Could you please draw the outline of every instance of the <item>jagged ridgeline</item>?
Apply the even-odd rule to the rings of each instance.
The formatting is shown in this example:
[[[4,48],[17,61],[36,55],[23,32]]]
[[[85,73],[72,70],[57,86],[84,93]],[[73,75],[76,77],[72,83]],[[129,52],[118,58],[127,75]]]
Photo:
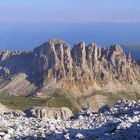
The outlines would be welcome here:
[[[0,92],[2,93],[16,95],[30,95],[35,93],[40,92],[42,97],[55,96],[59,94],[67,96],[74,99],[77,104],[81,106],[97,106],[101,103],[110,102],[112,103],[114,99],[121,97],[126,98],[128,97],[133,99],[139,98],[140,90],[140,66],[136,62],[130,55],[126,56],[122,49],[120,45],[113,45],[109,47],[105,48],[99,48],[96,44],[92,44],[86,45],[83,41],[71,47],[63,41],[55,39],[52,39],[47,42],[36,48],[32,51],[17,51],[13,52],[7,51],[0,51],[0,75],[1,79],[0,86]]]

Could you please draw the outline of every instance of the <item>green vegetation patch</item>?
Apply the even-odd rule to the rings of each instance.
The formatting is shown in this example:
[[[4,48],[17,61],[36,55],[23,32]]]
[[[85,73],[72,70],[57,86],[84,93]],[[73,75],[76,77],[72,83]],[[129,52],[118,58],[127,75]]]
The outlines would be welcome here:
[[[89,107],[91,103],[92,106],[90,107],[92,107],[97,110],[99,109],[98,102],[98,101],[96,102],[97,99],[95,99],[93,98],[97,95],[100,95],[104,97],[105,99],[106,100],[102,101],[103,103],[107,104],[111,107],[114,106],[117,100],[122,100],[124,99],[129,100],[133,100],[137,101],[140,100],[140,94],[136,93],[137,92],[132,92],[122,91],[115,93],[100,91],[92,91],[94,92],[89,95],[86,95],[81,97],[77,99],[77,101],[81,107],[83,104],[83,103],[89,99],[90,99],[92,100],[88,100],[91,102],[87,103],[87,105],[89,104]],[[93,105],[94,103],[94,107]]]
[[[46,100],[44,99],[38,98],[32,97],[34,98],[28,98],[19,96],[7,95],[0,95],[0,103],[4,104],[6,106],[11,109],[18,109],[23,111],[27,109],[31,108],[35,106],[46,106],[47,104]]]
[[[61,96],[54,97],[50,100],[48,102],[48,107],[67,107],[71,109],[71,110],[74,114],[77,113],[78,110],[75,108],[73,103],[72,103],[70,98],[64,95],[59,95]]]
[[[18,96],[8,95],[4,94],[0,94],[0,103],[1,103],[7,106],[8,108],[13,109],[18,109],[23,111],[27,109],[31,108],[35,106],[40,106],[57,107],[55,108],[63,107],[67,107],[72,110],[72,111],[74,114],[77,113],[81,106],[82,106],[83,100],[77,99],[74,98],[69,96],[69,95],[64,92],[62,92],[58,90],[54,91],[56,92],[52,92],[48,97],[50,98],[45,97],[45,99],[34,97],[27,97],[29,98]],[[116,93],[112,93],[99,91],[94,91],[93,93],[87,96],[85,96],[81,97],[85,100],[94,96],[98,94],[98,95],[102,95],[106,97],[107,97],[107,103],[109,106],[113,106],[118,99],[123,99],[134,100],[136,101],[140,99],[140,95],[134,92],[133,93],[124,91]]]
[[[140,95],[135,92],[129,92],[124,91],[117,93],[115,97],[113,94],[112,96],[114,96],[114,99],[119,100],[117,99],[122,99],[133,100],[138,101],[140,99]],[[110,99],[111,99],[111,98],[110,97]],[[113,98],[113,97],[112,97],[112,98]]]
[[[118,100],[124,100],[122,99],[133,100],[138,101],[140,99],[140,95],[139,94],[135,92],[130,92],[123,91],[116,93],[112,93],[108,92],[108,93],[99,92],[95,93],[98,94],[103,95],[107,97],[107,101],[109,106],[113,106],[116,102]]]
[[[71,109],[74,114],[79,111],[78,110],[74,105],[72,101],[73,100],[69,98],[65,95],[55,94],[56,95],[52,97],[47,99],[48,98],[44,99],[36,97],[27,97],[29,98],[25,97],[17,96],[12,95],[0,94],[0,103],[1,103],[6,106],[10,109],[13,109],[25,111],[27,109],[37,106],[42,106],[55,107],[59,108],[57,107],[67,107]]]

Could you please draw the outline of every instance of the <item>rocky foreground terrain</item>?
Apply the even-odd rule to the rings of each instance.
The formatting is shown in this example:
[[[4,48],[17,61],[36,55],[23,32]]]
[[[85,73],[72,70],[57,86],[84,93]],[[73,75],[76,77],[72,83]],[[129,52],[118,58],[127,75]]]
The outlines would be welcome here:
[[[6,112],[0,114],[0,139],[5,140],[10,140],[8,139],[15,140],[70,140],[79,140],[77,139],[86,140],[93,140],[97,139],[102,140],[139,140],[140,138],[140,101],[136,102],[135,101],[123,100],[118,100],[115,105],[115,106],[110,108],[106,105],[100,108],[98,112],[92,112],[88,109],[84,109],[78,113],[78,114],[67,119],[57,118],[47,118],[49,117],[43,118],[27,117],[26,114],[19,112],[21,113],[14,113],[16,114]]]

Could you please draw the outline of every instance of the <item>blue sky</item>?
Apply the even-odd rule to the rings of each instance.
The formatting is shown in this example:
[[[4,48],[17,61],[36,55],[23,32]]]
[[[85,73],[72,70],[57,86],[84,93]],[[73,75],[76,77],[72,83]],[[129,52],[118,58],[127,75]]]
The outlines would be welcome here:
[[[117,23],[136,22],[136,23],[140,22],[140,0],[0,0],[0,23],[12,23],[10,22],[17,23],[85,23],[104,22],[113,22]]]
[[[19,49],[25,50],[28,49],[32,49],[37,46],[45,42],[51,38],[58,38],[63,40],[71,44],[73,44],[79,41],[84,41],[87,43],[94,42],[102,46],[107,46],[111,44],[117,43],[122,44],[140,44],[140,0],[0,0],[0,49],[8,49],[12,50]]]

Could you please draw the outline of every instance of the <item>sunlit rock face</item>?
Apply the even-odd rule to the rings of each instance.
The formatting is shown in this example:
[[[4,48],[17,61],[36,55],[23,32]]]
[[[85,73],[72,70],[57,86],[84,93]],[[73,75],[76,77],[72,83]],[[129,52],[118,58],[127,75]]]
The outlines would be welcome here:
[[[67,76],[67,75],[71,75],[72,71],[72,60],[70,47],[65,42],[58,40],[50,40],[49,42],[45,43],[39,47],[33,50],[34,57],[33,61],[34,69],[34,75],[39,74],[37,75],[41,76],[42,80],[45,78],[54,78],[61,79]]]
[[[73,116],[73,115],[72,111],[68,108],[64,107],[59,108],[55,108],[41,107],[37,107],[30,109],[26,111],[27,116],[30,117],[35,117],[39,119],[54,119],[59,120],[57,119],[62,120],[60,119],[65,120],[66,120]]]
[[[127,56],[125,54],[122,49],[120,45],[114,45],[107,48],[98,48],[96,44],[91,44],[87,46],[84,42],[81,42],[77,44],[75,44],[71,51],[70,48],[68,44],[60,40],[50,40],[49,42],[45,43],[33,51],[34,57],[34,63],[35,67],[34,72],[37,73],[41,73],[39,74],[46,73],[48,76],[50,71],[51,71],[54,78],[60,79],[72,74],[73,78],[75,78],[74,74],[78,68],[82,75],[82,72],[90,72],[91,75],[94,80],[100,78],[96,76],[98,72],[103,82],[105,76],[107,78],[107,74],[111,74],[111,77],[118,79],[122,78],[124,79],[129,78],[126,80],[130,81],[135,79],[134,75],[132,76],[131,74],[132,70],[135,74],[139,74],[139,72],[136,72],[139,68],[135,61],[132,59],[131,55]]]

